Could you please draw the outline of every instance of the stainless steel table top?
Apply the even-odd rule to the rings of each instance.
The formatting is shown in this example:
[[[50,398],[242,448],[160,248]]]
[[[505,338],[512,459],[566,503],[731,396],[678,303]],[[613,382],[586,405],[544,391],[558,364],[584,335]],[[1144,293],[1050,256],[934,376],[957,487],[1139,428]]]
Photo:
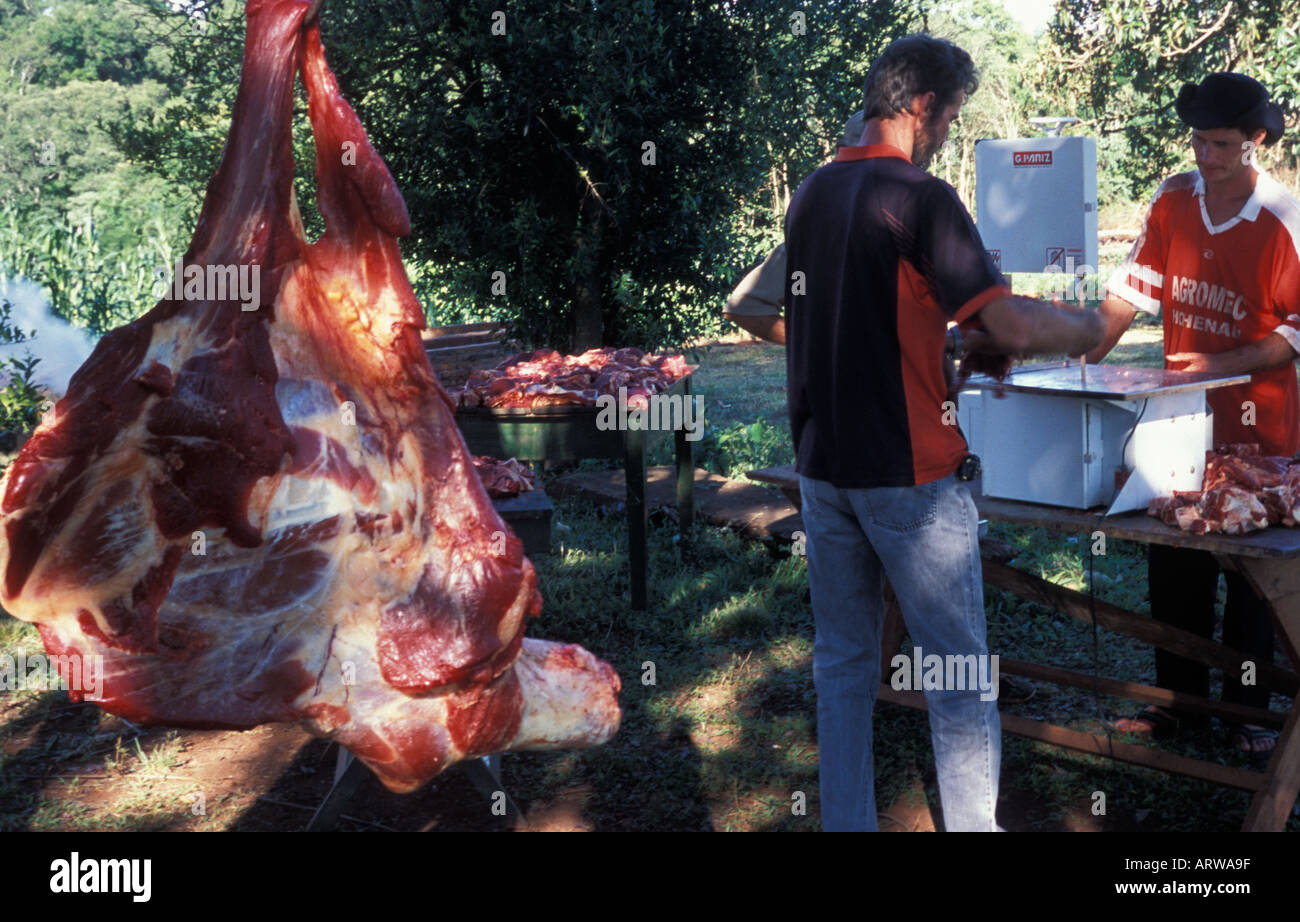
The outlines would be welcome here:
[[[1204,390],[1246,383],[1251,379],[1249,375],[1224,376],[1206,372],[1169,371],[1147,368],[1107,365],[1088,365],[1086,384],[1082,379],[1079,363],[1074,361],[1016,367],[1005,381],[999,383],[984,375],[973,375],[964,387],[971,389],[990,389],[1000,387],[1007,392],[1046,394],[1112,400],[1140,400],[1155,396],[1195,390]]]

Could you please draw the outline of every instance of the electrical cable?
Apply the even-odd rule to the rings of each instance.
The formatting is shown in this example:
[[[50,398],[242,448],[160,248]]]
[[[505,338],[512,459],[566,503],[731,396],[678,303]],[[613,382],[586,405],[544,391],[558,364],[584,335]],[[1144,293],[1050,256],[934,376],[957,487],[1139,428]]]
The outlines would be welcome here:
[[[1093,700],[1095,712],[1106,730],[1108,746],[1112,743],[1112,724],[1101,704],[1099,683],[1100,659],[1099,639],[1095,608],[1095,554],[1090,543],[1087,545],[1088,561],[1088,586],[1089,608],[1093,645]]]
[[[1136,430],[1147,408],[1149,402],[1149,398],[1144,398],[1142,407],[1134,421],[1132,428],[1129,431],[1122,446],[1120,462],[1121,466],[1121,470],[1127,472],[1126,456],[1128,444]]]

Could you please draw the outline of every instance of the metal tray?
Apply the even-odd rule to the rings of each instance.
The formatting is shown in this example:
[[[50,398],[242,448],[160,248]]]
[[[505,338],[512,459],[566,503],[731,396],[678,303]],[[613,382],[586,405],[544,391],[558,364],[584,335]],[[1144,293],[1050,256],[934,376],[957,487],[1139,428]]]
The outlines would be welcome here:
[[[999,387],[1008,392],[1045,394],[1099,399],[1134,401],[1162,395],[1198,390],[1204,390],[1247,383],[1251,375],[1222,376],[1207,372],[1168,371],[1157,369],[1108,365],[1088,365],[1086,385],[1082,380],[1079,363],[1073,361],[1015,367],[1005,381],[1000,383],[984,375],[972,375],[964,389],[991,389]]]
[[[457,408],[454,413],[458,417],[484,417],[496,419],[544,418],[568,417],[579,418],[596,415],[601,409],[596,405],[577,405],[571,404],[533,408],[501,408],[475,407]],[[660,393],[666,395],[689,393],[688,386],[681,383],[690,379],[699,366],[688,366],[688,372]]]

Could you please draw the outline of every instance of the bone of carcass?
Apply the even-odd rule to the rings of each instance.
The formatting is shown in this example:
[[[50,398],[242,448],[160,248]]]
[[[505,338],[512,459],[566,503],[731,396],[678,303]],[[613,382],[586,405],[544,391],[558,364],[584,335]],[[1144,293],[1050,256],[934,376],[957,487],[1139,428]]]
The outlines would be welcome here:
[[[402,267],[396,238],[410,232],[404,201],[325,62],[317,25],[303,26],[307,0],[249,0],[243,71],[223,160],[210,185],[184,266],[257,267],[262,303],[247,311],[236,297],[166,298],[138,321],[107,334],[5,475],[0,533],[0,588],[6,610],[36,625],[50,654],[102,658],[102,708],[137,722],[199,728],[246,728],[290,720],[348,747],[394,791],[413,790],[456,760],[505,750],[573,747],[605,742],[617,728],[619,679],[611,668],[578,646],[523,639],[524,621],[541,610],[533,567],[485,494],[419,338],[424,319]],[[300,70],[307,91],[325,236],[306,242],[292,197],[291,117],[295,74]]]
[[[1194,492],[1176,492],[1169,496],[1152,498],[1149,505],[1149,514],[1191,533],[1202,534],[1213,532],[1236,535],[1277,525],[1294,526],[1300,519],[1300,465],[1285,457],[1261,455],[1258,444],[1231,444],[1207,453],[1202,490]]]

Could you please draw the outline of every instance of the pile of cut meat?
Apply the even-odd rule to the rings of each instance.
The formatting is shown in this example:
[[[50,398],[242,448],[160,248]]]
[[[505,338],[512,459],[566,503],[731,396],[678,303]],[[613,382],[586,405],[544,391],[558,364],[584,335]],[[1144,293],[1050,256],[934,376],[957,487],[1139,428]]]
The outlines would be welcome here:
[[[1170,496],[1153,498],[1149,505],[1149,514],[1183,530],[1196,534],[1218,533],[1238,535],[1276,525],[1295,526],[1300,519],[1300,464],[1287,457],[1261,455],[1258,444],[1234,444],[1223,446],[1216,452],[1208,452],[1202,491],[1175,492]]]
[[[513,457],[505,460],[496,459],[489,456],[473,456],[473,464],[489,496],[495,499],[515,497],[521,493],[536,490],[536,478],[532,471],[524,464]]]
[[[316,23],[304,23],[310,0],[248,0],[243,70],[227,143],[184,260],[186,282],[138,320],[106,335],[7,471],[0,489],[0,603],[16,617],[37,624],[48,653],[99,673],[100,707],[134,721],[183,727],[240,729],[291,720],[350,749],[393,791],[412,791],[456,761],[507,750],[566,748],[604,743],[617,729],[619,679],[611,667],[576,645],[524,638],[525,621],[542,609],[533,567],[490,503],[420,340],[425,318],[402,266],[397,239],[411,231],[404,199],[327,66]],[[294,84],[301,72],[316,151],[317,204],[327,232],[314,243],[306,240],[293,195]],[[224,282],[259,272],[261,295],[249,305]]]
[[[593,406],[600,395],[617,396],[623,387],[628,408],[647,408],[650,395],[664,392],[676,381],[690,372],[682,355],[651,356],[634,347],[618,348],[592,348],[580,355],[565,356],[555,351],[542,349],[510,356],[492,368],[473,371],[463,388],[449,390],[458,407],[517,408],[535,408],[570,405]]]

